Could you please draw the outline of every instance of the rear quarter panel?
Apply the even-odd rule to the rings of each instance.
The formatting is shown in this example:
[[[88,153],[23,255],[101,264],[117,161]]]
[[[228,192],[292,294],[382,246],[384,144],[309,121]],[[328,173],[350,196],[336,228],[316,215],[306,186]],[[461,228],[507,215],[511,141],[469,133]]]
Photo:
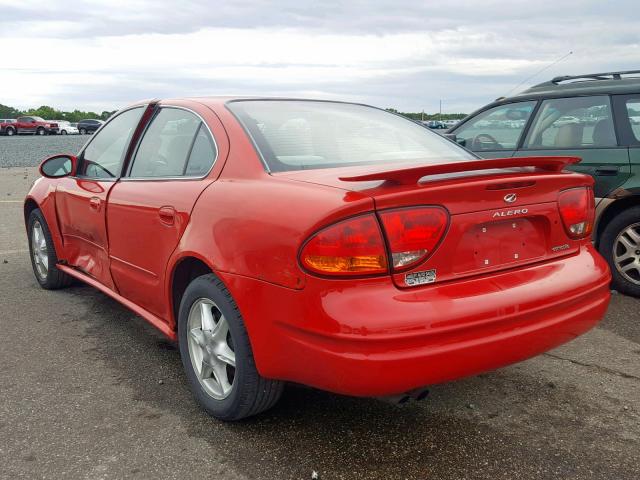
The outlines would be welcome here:
[[[298,251],[302,243],[317,229],[340,219],[368,210],[373,210],[373,200],[363,195],[319,186],[303,184],[274,178],[265,173],[257,178],[220,178],[206,189],[200,197],[192,213],[191,220],[171,261],[173,267],[182,257],[191,256],[203,259],[215,270],[249,277],[294,289],[304,288],[306,276],[298,264]]]

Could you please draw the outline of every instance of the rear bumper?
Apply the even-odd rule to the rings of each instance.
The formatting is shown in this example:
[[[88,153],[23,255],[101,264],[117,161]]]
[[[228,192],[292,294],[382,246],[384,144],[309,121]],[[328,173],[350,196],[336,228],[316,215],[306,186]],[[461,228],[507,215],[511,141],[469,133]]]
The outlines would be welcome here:
[[[296,382],[339,393],[360,396],[379,396],[396,394],[426,385],[448,381],[504,366],[534,356],[573,339],[596,325],[605,314],[610,298],[609,286],[610,276],[607,265],[591,245],[584,245],[576,255],[554,261],[481,277],[411,289],[399,290],[387,279],[332,281],[309,278],[305,289],[297,291],[230,274],[220,274],[238,303],[249,332],[257,366],[263,376]]]

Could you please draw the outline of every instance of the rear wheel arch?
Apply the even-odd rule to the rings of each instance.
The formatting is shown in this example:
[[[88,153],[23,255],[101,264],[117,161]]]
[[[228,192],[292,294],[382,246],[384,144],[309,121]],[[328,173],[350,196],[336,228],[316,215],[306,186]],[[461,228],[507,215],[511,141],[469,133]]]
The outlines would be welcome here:
[[[606,208],[600,217],[597,222],[597,228],[594,240],[595,240],[596,246],[599,246],[600,239],[608,224],[621,213],[630,208],[640,205],[640,194],[635,194],[613,202]]]
[[[209,265],[201,259],[195,256],[186,256],[179,259],[172,268],[170,279],[169,291],[171,303],[171,312],[174,320],[173,329],[177,329],[180,305],[181,300],[187,287],[194,279],[207,274],[215,273]]]

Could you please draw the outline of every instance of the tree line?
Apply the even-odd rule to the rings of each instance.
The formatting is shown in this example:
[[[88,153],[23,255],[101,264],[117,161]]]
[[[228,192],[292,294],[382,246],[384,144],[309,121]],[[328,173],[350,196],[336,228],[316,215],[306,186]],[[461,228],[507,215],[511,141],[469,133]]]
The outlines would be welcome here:
[[[43,106],[26,110],[20,110],[6,105],[0,104],[0,118],[15,118],[25,115],[37,116],[49,120],[66,120],[70,122],[76,122],[88,118],[105,120],[115,113],[115,111],[103,111],[99,113],[91,111],[82,111],[78,110],[70,111],[62,111],[49,106]],[[459,113],[440,114],[438,113],[429,114],[424,112],[410,113],[412,112],[400,112],[392,107],[385,110],[396,113],[416,121],[439,120],[447,120],[460,119],[464,118],[467,114]]]
[[[116,111],[104,111],[100,113],[89,111],[73,110],[75,111],[62,111],[49,106],[43,106],[26,110],[20,110],[6,105],[0,104],[0,118],[15,118],[26,115],[31,116],[37,116],[47,120],[66,120],[70,122],[77,122],[84,119],[97,119],[106,120]]]
[[[430,114],[423,112],[412,113],[410,112],[401,112],[395,109],[391,108],[385,109],[390,112],[398,114],[406,117],[415,121],[442,120],[458,120],[463,118],[468,115],[464,113],[434,113]]]

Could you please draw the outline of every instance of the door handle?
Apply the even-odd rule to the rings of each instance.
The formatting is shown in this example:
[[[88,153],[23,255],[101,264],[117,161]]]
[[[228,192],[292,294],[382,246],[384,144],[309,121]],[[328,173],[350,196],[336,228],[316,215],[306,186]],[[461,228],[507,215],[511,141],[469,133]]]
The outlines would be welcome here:
[[[89,204],[90,208],[96,211],[99,211],[100,209],[101,202],[100,198],[96,197],[91,197],[89,201]]]
[[[596,175],[605,176],[614,176],[618,174],[620,169],[619,166],[609,165],[601,165],[603,166],[596,167],[595,172]]]
[[[159,216],[161,222],[167,225],[174,225],[175,221],[176,212],[174,208],[170,206],[164,206],[159,209]]]

